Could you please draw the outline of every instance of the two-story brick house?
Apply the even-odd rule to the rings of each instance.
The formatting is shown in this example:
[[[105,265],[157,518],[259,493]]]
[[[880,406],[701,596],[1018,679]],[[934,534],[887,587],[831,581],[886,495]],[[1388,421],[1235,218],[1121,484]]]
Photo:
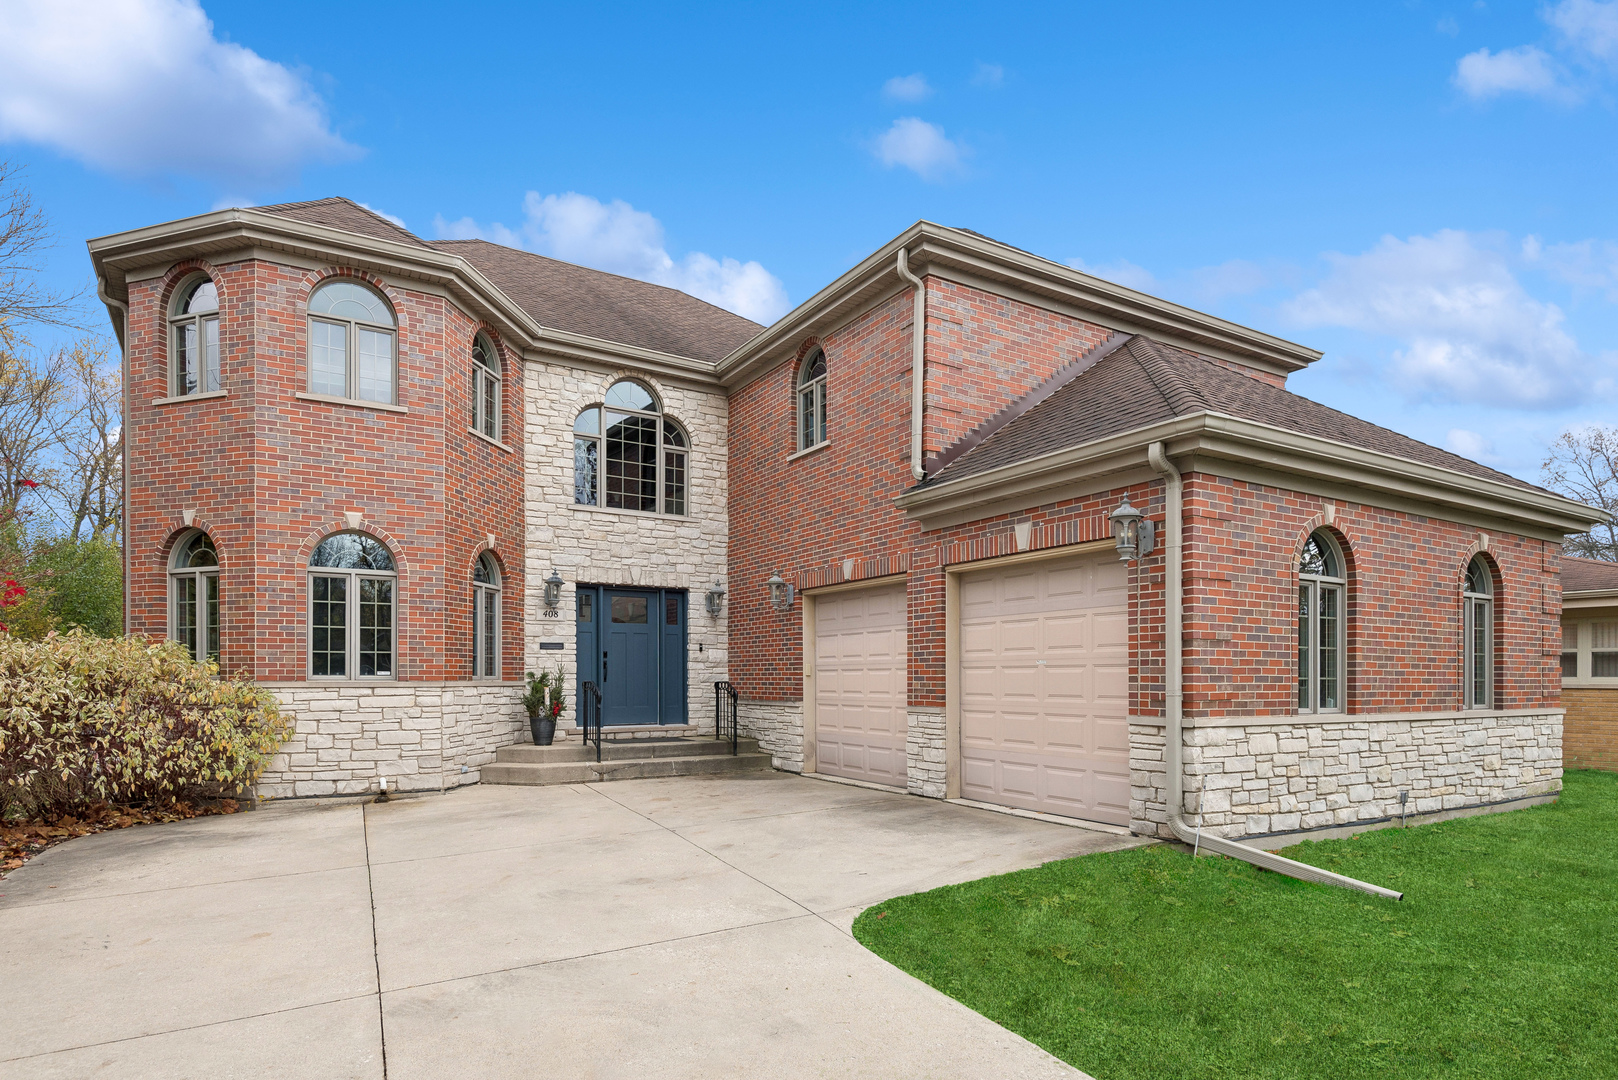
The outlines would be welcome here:
[[[1559,541],[1598,515],[1557,495],[1288,393],[1285,380],[1318,352],[1109,283],[962,230],[919,223],[767,329],[678,293],[480,242],[424,242],[345,200],[223,212],[92,241],[92,257],[127,351],[130,629],[177,636],[279,690],[299,729],[263,786],[277,795],[365,791],[383,774],[420,789],[471,781],[499,745],[525,738],[515,702],[520,671],[561,662],[571,683],[604,687],[608,728],[619,735],[702,730],[718,678],[740,688],[742,723],[789,769],[1166,833],[1172,805],[1213,834],[1248,836],[1370,824],[1398,815],[1508,806],[1555,796],[1561,773]],[[1138,547],[1121,560],[1112,522],[1118,517]]]

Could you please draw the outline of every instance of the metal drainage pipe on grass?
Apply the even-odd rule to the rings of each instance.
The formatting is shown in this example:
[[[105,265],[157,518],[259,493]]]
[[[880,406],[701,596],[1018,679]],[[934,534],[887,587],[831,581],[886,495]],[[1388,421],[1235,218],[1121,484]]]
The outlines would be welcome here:
[[[1273,871],[1302,880],[1354,889],[1395,900],[1402,900],[1402,893],[1285,858],[1275,854],[1217,836],[1204,835],[1188,826],[1183,817],[1183,786],[1182,765],[1183,743],[1183,581],[1182,558],[1183,490],[1181,474],[1167,458],[1163,442],[1153,442],[1147,451],[1150,465],[1166,482],[1165,560],[1166,564],[1165,613],[1166,654],[1165,733],[1165,762],[1167,781],[1167,815],[1169,827],[1178,840]]]

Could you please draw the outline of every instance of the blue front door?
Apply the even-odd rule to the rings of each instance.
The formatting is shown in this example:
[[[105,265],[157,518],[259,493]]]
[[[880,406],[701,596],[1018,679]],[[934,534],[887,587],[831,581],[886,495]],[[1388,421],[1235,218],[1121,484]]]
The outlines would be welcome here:
[[[596,681],[602,692],[602,724],[607,725],[685,724],[685,595],[682,591],[579,586],[578,639],[579,682]]]

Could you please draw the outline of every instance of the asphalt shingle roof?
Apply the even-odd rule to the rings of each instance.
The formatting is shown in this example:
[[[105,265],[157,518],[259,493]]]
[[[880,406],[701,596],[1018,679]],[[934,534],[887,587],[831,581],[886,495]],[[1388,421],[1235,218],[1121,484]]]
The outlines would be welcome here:
[[[1561,576],[1564,596],[1572,593],[1588,591],[1618,590],[1618,563],[1572,556],[1563,556],[1561,560]]]
[[[256,207],[257,210],[313,224],[321,225],[363,235],[426,248],[426,243],[407,230],[377,213],[346,198],[332,197],[318,200]]]

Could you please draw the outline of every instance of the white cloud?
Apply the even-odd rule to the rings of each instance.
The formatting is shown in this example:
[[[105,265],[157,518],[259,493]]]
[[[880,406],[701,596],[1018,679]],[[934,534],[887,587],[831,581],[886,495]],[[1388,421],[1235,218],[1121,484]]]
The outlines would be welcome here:
[[[469,217],[453,221],[435,218],[435,230],[441,239],[479,238],[677,289],[758,322],[771,323],[787,311],[788,302],[783,283],[757,262],[692,252],[677,261],[665,250],[663,226],[655,217],[618,199],[608,203],[574,192],[546,195],[530,191],[523,200],[524,222],[512,229],[498,223],[482,226]]]
[[[1283,305],[1282,314],[1304,327],[1338,326],[1400,340],[1392,355],[1393,377],[1407,389],[1441,399],[1546,409],[1613,391],[1613,379],[1594,375],[1602,366],[1585,354],[1564,327],[1561,308],[1531,297],[1516,279],[1500,246],[1466,232],[1448,230],[1403,241],[1388,235],[1363,255],[1326,254],[1330,270],[1324,280]]]
[[[1454,453],[1475,461],[1484,462],[1495,457],[1493,445],[1486,437],[1477,432],[1462,428],[1453,428],[1448,431],[1444,441],[1444,447]]]
[[[915,73],[907,76],[898,76],[888,79],[883,87],[883,94],[893,100],[912,102],[924,100],[934,92],[922,73]]]
[[[887,167],[898,165],[909,168],[926,181],[938,181],[960,169],[965,152],[961,146],[947,138],[942,128],[914,117],[904,117],[894,121],[891,127],[877,139],[873,149],[878,160]]]
[[[976,87],[993,89],[1002,85],[1005,73],[1002,65],[982,62],[978,62],[974,73],[971,79],[971,84]]]
[[[1618,243],[1590,239],[1546,245],[1532,235],[1522,242],[1522,261],[1578,289],[1603,292],[1609,301],[1618,303]]]
[[[1439,32],[1447,35],[1453,37],[1458,35],[1460,28],[1459,23],[1453,17],[1445,16],[1438,21],[1435,28]]]
[[[1559,33],[1564,43],[1574,50],[1599,59],[1612,59],[1618,56],[1618,2],[1599,2],[1595,0],[1565,0],[1543,12],[1543,16]]]
[[[1541,97],[1566,99],[1571,93],[1561,82],[1553,60],[1542,50],[1532,45],[1514,47],[1494,54],[1486,47],[1460,58],[1453,79],[1454,84],[1474,100],[1486,100],[1505,93],[1518,92]]]
[[[1068,259],[1066,264],[1079,271],[1110,282],[1143,292],[1151,292],[1158,287],[1158,280],[1150,271],[1127,260],[1119,260],[1105,264],[1090,264],[1080,258]]]
[[[186,174],[234,183],[263,184],[290,179],[304,162],[350,158],[359,152],[331,130],[322,101],[303,78],[241,46],[216,39],[211,23],[195,0],[9,0],[0,6],[0,139],[42,143],[97,168],[133,175]]]

